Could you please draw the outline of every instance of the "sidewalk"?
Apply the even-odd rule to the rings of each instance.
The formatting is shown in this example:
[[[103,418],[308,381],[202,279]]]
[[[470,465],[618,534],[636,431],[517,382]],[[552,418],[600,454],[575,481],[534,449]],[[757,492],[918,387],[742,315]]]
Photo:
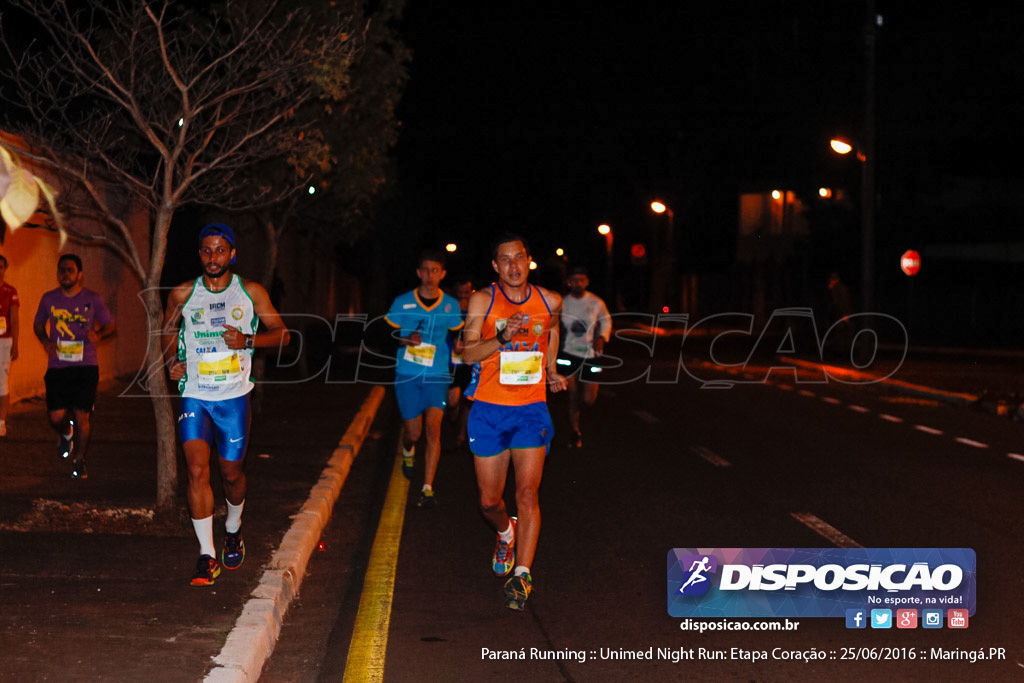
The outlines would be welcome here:
[[[353,456],[358,447],[338,445],[373,388],[364,384],[327,384],[319,382],[267,386],[261,414],[254,416],[247,468],[249,491],[244,517],[247,558],[238,572],[223,571],[213,588],[193,588],[189,584],[198,550],[185,507],[182,486],[180,518],[162,526],[151,520],[156,485],[152,408],[148,397],[119,397],[124,385],[116,382],[101,386],[88,456],[89,479],[72,480],[69,463],[59,459],[41,398],[19,403],[9,415],[10,436],[0,441],[0,680],[198,681],[207,674],[255,590],[268,592],[260,580],[269,566],[281,562],[282,540],[290,530],[302,526],[301,543],[313,543],[333,504],[329,489],[340,490],[344,476],[334,472],[326,483],[324,479],[342,450]],[[305,559],[294,546],[283,562],[293,563],[275,601],[289,599],[304,570]],[[223,536],[223,499],[216,474],[213,483],[217,501],[215,536],[219,544]],[[319,491],[312,515],[299,514],[315,485]],[[277,634],[272,618],[265,629],[267,656]],[[246,680],[229,671],[216,680]],[[179,460],[179,480],[186,477]],[[372,414],[362,427],[369,431]]]

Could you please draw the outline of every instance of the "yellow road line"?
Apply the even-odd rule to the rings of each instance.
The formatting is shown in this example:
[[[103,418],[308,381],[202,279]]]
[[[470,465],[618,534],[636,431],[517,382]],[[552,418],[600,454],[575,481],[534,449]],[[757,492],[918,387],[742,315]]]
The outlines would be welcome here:
[[[399,547],[409,486],[409,482],[401,472],[401,457],[396,457],[378,528],[372,548],[347,659],[344,678],[344,682],[383,681],[390,617]]]

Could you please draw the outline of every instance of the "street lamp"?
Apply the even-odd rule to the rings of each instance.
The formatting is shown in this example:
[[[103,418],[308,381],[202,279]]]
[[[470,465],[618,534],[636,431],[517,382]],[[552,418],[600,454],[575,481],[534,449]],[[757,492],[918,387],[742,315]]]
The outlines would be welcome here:
[[[606,247],[606,295],[609,301],[614,301],[613,292],[613,232],[611,227],[606,224],[600,224],[597,229],[599,233],[605,237]]]
[[[843,138],[834,138],[829,141],[831,149],[839,154],[844,155],[854,152],[861,169],[861,246],[862,250],[861,273],[862,312],[869,312],[873,309],[874,257],[875,186],[873,155]]]

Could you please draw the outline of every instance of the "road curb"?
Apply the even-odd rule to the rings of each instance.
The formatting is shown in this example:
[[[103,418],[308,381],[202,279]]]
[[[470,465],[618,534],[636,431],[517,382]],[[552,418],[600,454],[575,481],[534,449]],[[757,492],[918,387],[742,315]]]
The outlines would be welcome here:
[[[333,453],[318,482],[312,487],[310,495],[281,541],[228,637],[221,651],[213,660],[214,666],[203,680],[212,683],[255,683],[259,678],[263,667],[270,657],[281,631],[284,616],[293,598],[298,594],[309,559],[327,523],[349,473],[353,460],[357,456],[385,394],[384,386],[376,386],[370,392]]]

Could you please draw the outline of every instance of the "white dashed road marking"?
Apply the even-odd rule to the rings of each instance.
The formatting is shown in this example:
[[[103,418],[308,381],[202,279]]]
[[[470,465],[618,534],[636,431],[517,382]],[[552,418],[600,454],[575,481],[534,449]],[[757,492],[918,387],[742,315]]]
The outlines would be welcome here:
[[[646,411],[642,410],[634,410],[632,413],[643,421],[649,424],[654,424],[660,422],[659,418],[652,414]]]
[[[838,547],[843,548],[861,548],[863,546],[811,513],[805,512],[795,512],[790,515]]]
[[[933,428],[923,425],[915,425],[915,429],[922,432],[934,435],[941,435],[945,433],[941,430]]]
[[[696,446],[691,449],[693,453],[715,466],[720,467],[730,467],[731,463],[723,458],[714,453],[710,450],[701,446]]]

